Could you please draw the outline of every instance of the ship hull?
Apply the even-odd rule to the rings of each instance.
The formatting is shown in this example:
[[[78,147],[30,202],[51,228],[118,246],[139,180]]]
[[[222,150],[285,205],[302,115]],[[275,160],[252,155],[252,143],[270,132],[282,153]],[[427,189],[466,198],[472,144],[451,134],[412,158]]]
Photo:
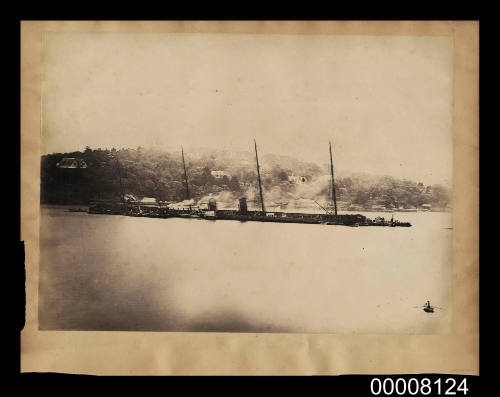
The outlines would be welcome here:
[[[178,218],[193,218],[207,220],[230,220],[244,222],[260,222],[306,224],[316,224],[340,226],[361,227],[361,226],[410,227],[411,223],[389,220],[378,218],[372,220],[360,214],[344,214],[340,215],[278,212],[272,213],[266,213],[259,211],[249,211],[245,213],[231,210],[221,210],[208,212],[201,210],[194,211],[186,210],[177,210],[165,208],[141,208],[114,204],[106,205],[100,204],[100,205],[89,208],[89,214],[96,214],[121,215],[136,217],[163,218],[177,217]]]

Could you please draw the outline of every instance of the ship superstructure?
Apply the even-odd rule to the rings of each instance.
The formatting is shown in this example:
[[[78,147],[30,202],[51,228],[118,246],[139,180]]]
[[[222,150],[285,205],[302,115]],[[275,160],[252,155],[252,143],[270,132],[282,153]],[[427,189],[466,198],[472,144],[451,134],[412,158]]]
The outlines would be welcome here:
[[[266,211],[256,139],[254,145],[259,194],[260,210],[249,210],[246,197],[239,198],[237,210],[217,209],[217,204],[214,198],[210,200],[207,207],[193,206],[189,188],[188,176],[185,161],[183,148],[181,148],[184,181],[186,194],[186,205],[182,206],[154,205],[145,205],[140,203],[130,202],[111,203],[100,203],[90,207],[89,213],[112,214],[121,215],[166,218],[174,217],[187,218],[196,218],[214,221],[215,220],[257,221],[262,222],[315,224],[332,225],[357,226],[385,226],[394,227],[398,226],[409,227],[411,223],[396,221],[393,216],[389,221],[379,216],[373,220],[361,214],[338,214],[331,141],[329,145],[330,167],[330,196],[332,210],[327,209],[317,203],[324,213],[274,212]]]

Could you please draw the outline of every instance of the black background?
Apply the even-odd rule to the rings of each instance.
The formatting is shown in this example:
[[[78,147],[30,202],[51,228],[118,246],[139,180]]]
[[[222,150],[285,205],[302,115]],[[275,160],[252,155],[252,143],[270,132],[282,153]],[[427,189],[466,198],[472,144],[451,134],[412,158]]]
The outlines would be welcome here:
[[[9,120],[8,126],[2,123],[4,130],[2,135],[4,176],[8,177],[3,189],[2,212],[4,236],[2,240],[4,248],[2,280],[3,306],[7,311],[2,318],[2,330],[8,330],[1,361],[8,366],[2,373],[16,382],[16,389],[20,391],[32,386],[41,387],[40,391],[50,384],[48,392],[61,391],[65,394],[80,392],[100,393],[105,382],[113,381],[112,389],[117,391],[123,387],[129,390],[129,382],[140,383],[140,394],[159,393],[164,394],[192,392],[195,385],[201,386],[202,392],[228,392],[232,394],[251,393],[274,393],[274,386],[280,395],[289,390],[315,395],[370,395],[370,383],[373,377],[384,379],[382,375],[359,375],[304,377],[202,377],[193,382],[191,377],[100,377],[80,375],[50,374],[20,374],[20,331],[24,325],[25,310],[24,281],[24,249],[20,236],[20,20],[116,20],[211,19],[220,20],[229,19],[356,20],[480,20],[481,76],[481,93],[482,149],[485,139],[495,137],[498,128],[485,123],[485,110],[492,90],[496,90],[488,71],[497,66],[497,61],[489,58],[487,44],[493,44],[491,53],[494,57],[498,45],[494,34],[495,22],[471,13],[471,4],[467,5],[462,15],[457,10],[458,5],[443,5],[441,10],[437,10],[437,4],[410,3],[406,4],[413,14],[397,14],[398,8],[390,8],[391,12],[382,12],[379,3],[372,3],[369,9],[360,3],[355,4],[351,2],[352,10],[346,13],[345,5],[332,4],[329,10],[317,9],[313,12],[305,10],[302,6],[292,9],[291,3],[284,7],[277,6],[273,10],[269,3],[261,8],[255,3],[243,3],[236,7],[215,7],[215,3],[207,3],[201,8],[193,2],[183,12],[168,4],[164,8],[169,10],[148,10],[149,14],[134,7],[126,9],[124,3],[108,10],[103,9],[103,4],[91,10],[88,3],[74,3],[74,15],[65,8],[55,7],[50,11],[47,4],[38,4],[36,9],[26,3],[24,9],[10,14],[7,20],[4,16],[2,24],[4,52],[2,57],[4,70],[3,76],[4,120]],[[484,280],[493,281],[494,277],[486,273],[493,271],[499,261],[496,257],[486,259],[481,250],[484,265],[481,269],[481,303],[489,307],[481,312],[487,314],[481,316],[481,355],[480,376],[467,376],[468,396],[483,395],[486,391],[486,379],[493,380],[496,364],[486,364],[485,354],[490,355],[495,350],[496,342],[487,342],[487,335],[495,326],[484,326],[484,318],[495,318],[497,311],[492,305],[497,299],[486,297]],[[488,176],[482,179],[492,181],[493,177],[488,173],[498,168],[494,162],[498,156],[495,144],[489,144],[486,154],[481,155],[481,171],[485,170]],[[398,378],[428,378],[432,380],[454,377],[458,385],[464,376],[441,374],[410,374],[390,376],[394,380]],[[496,237],[496,233],[481,233],[482,247]],[[493,194],[483,194],[481,198],[487,197],[486,201],[494,199]],[[494,181],[481,188],[494,188]],[[487,220],[495,225],[494,216]],[[173,384],[183,389],[172,389]],[[495,209],[493,204],[484,208]],[[265,386],[259,383],[265,379]],[[246,384],[243,389],[240,382]],[[498,388],[493,385],[491,391]]]

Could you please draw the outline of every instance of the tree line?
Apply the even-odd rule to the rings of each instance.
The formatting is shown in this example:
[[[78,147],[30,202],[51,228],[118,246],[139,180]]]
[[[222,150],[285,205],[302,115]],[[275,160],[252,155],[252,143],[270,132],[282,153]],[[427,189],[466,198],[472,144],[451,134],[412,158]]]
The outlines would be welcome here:
[[[86,147],[84,151],[48,154],[41,157],[41,204],[87,204],[94,200],[116,200],[126,193],[140,197],[153,197],[160,201],[177,202],[187,199],[181,154],[139,147],[135,149],[93,149]],[[391,208],[419,208],[426,204],[435,209],[444,209],[450,205],[450,191],[442,185],[426,186],[422,183],[385,176],[374,176],[362,174],[354,174],[336,179],[336,192],[338,201],[365,208],[375,205]],[[237,156],[231,156],[226,153],[202,152],[185,158],[191,198],[198,200],[205,196],[225,192],[231,193],[234,197],[256,195],[258,187],[256,170],[252,153],[243,153]],[[277,159],[270,155],[262,160],[261,170],[264,193],[274,199],[285,199],[296,198],[298,194],[310,199],[328,198],[331,189],[327,182],[328,167],[310,163],[303,163],[287,157],[287,167],[282,167]],[[56,165],[64,158],[76,158],[85,160],[86,168],[60,168]],[[307,182],[299,187],[290,181],[291,174],[305,177]],[[218,179],[211,174],[215,170],[222,170],[227,174]]]

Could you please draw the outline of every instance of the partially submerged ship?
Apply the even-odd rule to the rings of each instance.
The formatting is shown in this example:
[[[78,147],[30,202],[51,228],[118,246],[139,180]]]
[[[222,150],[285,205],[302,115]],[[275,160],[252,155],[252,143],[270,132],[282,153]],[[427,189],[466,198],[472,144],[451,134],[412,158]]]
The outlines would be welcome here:
[[[380,217],[371,219],[361,214],[338,214],[332,152],[331,142],[329,146],[330,162],[330,176],[331,198],[332,202],[328,209],[315,202],[325,212],[321,213],[303,213],[272,211],[266,211],[264,200],[256,140],[254,140],[255,154],[259,193],[260,210],[249,210],[246,196],[238,199],[238,209],[234,210],[223,209],[217,209],[217,203],[214,199],[210,199],[206,208],[192,205],[193,200],[191,199],[187,172],[185,162],[183,148],[181,148],[186,196],[186,202],[191,203],[181,208],[165,205],[145,205],[139,202],[123,202],[123,191],[120,202],[102,202],[96,203],[89,208],[89,214],[110,214],[140,217],[165,218],[173,217],[186,218],[196,218],[210,220],[234,220],[243,222],[250,221],[284,223],[320,224],[327,225],[339,225],[355,227],[366,226],[411,227],[411,223],[394,220],[393,215],[390,220]],[[120,174],[120,187],[122,185]]]

